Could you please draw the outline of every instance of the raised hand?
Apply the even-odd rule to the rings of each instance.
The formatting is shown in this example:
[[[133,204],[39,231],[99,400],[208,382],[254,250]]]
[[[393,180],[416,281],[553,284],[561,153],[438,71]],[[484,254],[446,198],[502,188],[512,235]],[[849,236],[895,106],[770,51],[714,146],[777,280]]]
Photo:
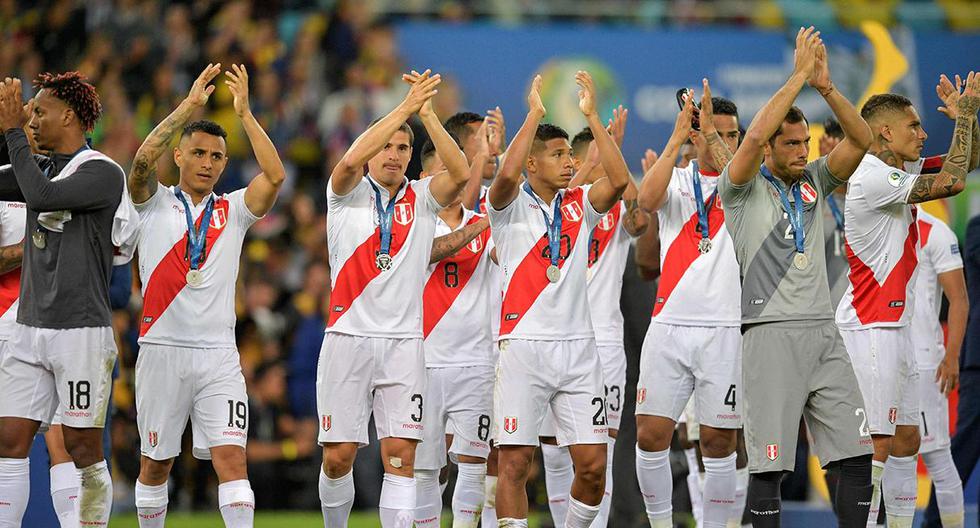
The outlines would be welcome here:
[[[429,100],[439,92],[436,88],[441,82],[441,77],[439,74],[431,75],[431,70],[428,69],[420,74],[414,70],[409,74],[404,74],[402,77],[405,82],[410,84],[410,88],[402,103],[403,108],[410,113],[420,113],[420,117],[423,117],[422,108]],[[431,103],[426,110],[426,116],[431,110]]]
[[[221,63],[216,64],[209,64],[199,75],[192,85],[186,100],[196,106],[204,106],[215,89],[215,86],[210,84],[215,77],[221,72]]]
[[[506,128],[503,114],[499,106],[494,109],[488,111],[484,122],[488,122],[488,129],[491,152],[491,155],[500,155],[506,148]]]
[[[811,26],[807,29],[801,28],[796,37],[796,46],[794,54],[794,72],[802,75],[809,80],[816,66],[816,48],[823,43],[819,37],[820,33]]]
[[[225,81],[234,97],[233,104],[235,112],[239,117],[243,117],[246,113],[250,112],[249,100],[248,75],[244,65],[233,65],[232,66],[233,71],[225,71],[227,78]]]
[[[0,85],[0,129],[5,130],[16,128],[22,128],[28,121],[28,117],[23,104],[21,82],[19,79],[7,77]]]
[[[700,109],[694,108],[692,114],[698,112],[700,128],[703,134],[707,134],[715,131],[713,120],[713,105],[709,82],[707,78],[703,78],[702,82],[703,92],[700,105]]]
[[[648,148],[645,152],[644,156],[641,160],[641,166],[644,175],[651,170],[659,157],[656,151]]]
[[[628,109],[624,109],[622,105],[619,105],[618,108],[613,108],[613,118],[609,121],[609,125],[607,129],[613,137],[617,145],[621,147],[623,143],[628,114]]]
[[[960,115],[968,116],[977,114],[980,104],[980,73],[971,71],[968,75],[965,84],[964,89],[957,102],[956,106]]]
[[[596,114],[596,99],[594,82],[590,74],[585,71],[578,71],[575,76],[576,82],[580,87],[578,94],[579,100],[579,107],[582,112],[587,118]]]
[[[687,140],[692,129],[692,120],[695,110],[693,103],[693,96],[686,99],[683,109],[679,111],[672,134],[672,138],[682,143]]]
[[[476,156],[483,156],[491,157],[492,143],[490,139],[490,119],[484,119],[477,131],[477,143]]]
[[[542,101],[540,93],[542,81],[542,77],[540,75],[536,75],[532,82],[527,98],[527,101],[530,111],[538,113],[543,117],[546,113],[546,109]]]
[[[951,80],[943,73],[936,87],[936,93],[938,97],[944,104],[936,109],[945,115],[950,119],[955,121],[958,116],[957,103],[959,99],[962,88],[962,79],[959,75],[955,75],[955,87]]]
[[[815,49],[815,63],[813,71],[807,81],[809,85],[818,91],[822,95],[827,95],[832,91],[833,87],[829,69],[829,64],[825,45],[821,43]]]

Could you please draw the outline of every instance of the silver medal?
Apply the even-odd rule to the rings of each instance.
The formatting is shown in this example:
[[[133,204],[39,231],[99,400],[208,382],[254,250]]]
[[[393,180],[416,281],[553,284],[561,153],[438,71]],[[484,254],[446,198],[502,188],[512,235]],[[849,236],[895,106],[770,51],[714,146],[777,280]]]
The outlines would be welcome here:
[[[711,250],[712,246],[711,240],[707,238],[701,238],[698,244],[698,249],[701,254],[707,254]]]
[[[192,269],[188,271],[185,277],[187,284],[191,287],[200,287],[203,283],[203,275],[201,271]]]
[[[549,265],[546,271],[546,274],[549,281],[553,283],[557,283],[561,276],[560,268],[555,265]]]
[[[375,262],[377,267],[381,272],[386,271],[390,269],[392,264],[392,259],[390,254],[384,253],[380,253],[376,256],[376,260]]]
[[[32,235],[32,240],[34,245],[39,249],[44,249],[46,246],[46,238],[47,240],[46,232],[40,231],[35,231]]]
[[[796,253],[793,260],[794,267],[795,267],[799,270],[804,270],[808,267],[809,263],[809,258],[803,253]]]

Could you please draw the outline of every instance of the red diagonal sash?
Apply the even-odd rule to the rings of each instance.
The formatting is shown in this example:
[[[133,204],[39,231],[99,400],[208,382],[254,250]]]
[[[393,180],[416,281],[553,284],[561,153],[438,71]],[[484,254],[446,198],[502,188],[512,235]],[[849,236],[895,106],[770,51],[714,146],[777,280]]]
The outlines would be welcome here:
[[[619,201],[615,206],[610,210],[600,222],[592,231],[590,238],[589,267],[595,265],[599,260],[618,229],[622,213],[622,207]],[[603,226],[611,225],[608,229],[603,229]]]
[[[896,322],[901,318],[907,306],[907,287],[918,263],[916,247],[919,243],[919,234],[916,218],[916,210],[912,208],[913,220],[910,224],[908,233],[904,243],[903,252],[898,261],[880,286],[872,269],[863,262],[853,251],[849,244],[845,241],[845,247],[850,269],[849,279],[852,286],[852,305],[855,309],[859,321],[863,324],[878,322]]]
[[[671,294],[692,263],[701,255],[698,246],[701,238],[698,215],[696,211],[683,226],[680,232],[668,249],[663,262],[654,308],[652,315],[655,316],[663,309]],[[706,201],[705,205],[708,211],[709,229],[709,237],[713,239],[720,229],[724,221],[724,214],[719,199],[716,195],[714,205]]]
[[[427,338],[433,329],[447,312],[468,282],[472,276],[486,248],[486,244],[490,237],[491,230],[487,228],[478,235],[475,239],[458,251],[456,255],[444,259],[438,263],[426,284],[423,293],[423,336]],[[477,222],[482,218],[474,215],[469,221],[467,225]]]
[[[186,285],[186,274],[190,267],[190,263],[187,257],[188,234],[185,230],[184,235],[164,256],[151,274],[145,289],[143,311],[140,329],[140,337],[144,336]],[[201,270],[205,266],[210,252],[230,220],[227,199],[220,198],[215,201],[211,223],[207,231],[205,260],[200,265]],[[195,227],[199,230],[204,211],[195,221]],[[224,219],[219,227],[215,224]]]
[[[550,282],[547,277],[546,270],[551,261],[545,256],[549,246],[547,234],[544,234],[515,269],[502,302],[500,335],[510,334],[544,289]],[[581,187],[566,192],[563,203],[577,203],[580,208],[579,218],[573,220],[569,218],[563,204],[562,238],[568,237],[568,243],[562,240],[560,247],[559,268],[563,267],[577,240],[585,213],[584,194]]]
[[[354,301],[364,290],[369,283],[382,272],[375,265],[376,256],[380,250],[380,228],[378,227],[353,253],[343,265],[332,286],[330,298],[331,307],[327,323],[328,328],[334,325],[349,309]],[[405,243],[415,220],[415,210],[416,196],[413,187],[409,184],[404,195],[396,203],[396,208],[400,204],[406,204],[411,208],[412,218],[404,224],[393,219],[390,255],[394,258]],[[384,273],[392,273],[391,269]]]
[[[19,293],[21,274],[21,267],[0,275],[0,317],[2,317],[19,298]]]

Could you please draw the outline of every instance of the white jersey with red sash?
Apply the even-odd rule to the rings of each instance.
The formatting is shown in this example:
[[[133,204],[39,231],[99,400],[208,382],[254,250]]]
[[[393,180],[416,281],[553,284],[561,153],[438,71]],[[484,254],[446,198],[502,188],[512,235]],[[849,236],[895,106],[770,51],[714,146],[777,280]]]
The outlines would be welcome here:
[[[554,198],[562,200],[560,208],[562,221],[557,265],[561,271],[557,282],[550,282],[546,272],[551,262],[545,214],[549,222],[553,221],[554,202],[547,203],[525,191],[531,187],[522,185],[514,201],[501,210],[495,210],[488,202],[488,207],[498,259],[503,276],[503,295],[499,339],[517,339],[562,341],[594,337],[587,294],[587,272],[590,233],[603,217],[588,200],[589,185],[561,191]]]
[[[356,336],[396,338],[422,338],[422,292],[434,237],[437,214],[441,207],[429,191],[430,178],[410,182],[406,179],[396,196],[392,212],[390,249],[391,263],[389,270],[381,271],[375,261],[381,246],[381,233],[375,191],[369,175],[364,177],[352,191],[342,196],[333,192],[332,186],[328,186],[327,237],[332,283],[327,331]],[[375,181],[375,185],[380,193],[383,207],[388,205],[389,195],[386,189]]]
[[[140,343],[199,348],[235,347],[235,293],[242,245],[247,229],[259,219],[249,211],[244,202],[245,188],[222,196],[210,195],[195,206],[188,194],[180,191],[190,208],[196,229],[200,230],[209,200],[213,199],[213,209],[206,233],[206,244],[199,268],[201,279],[200,285],[188,285],[188,272],[190,268],[190,249],[187,219],[183,203],[175,193],[175,188],[158,184],[157,190],[149,200],[136,206],[140,216],[140,228],[138,240],[139,270],[143,295],[143,312],[140,322]]]
[[[589,242],[589,251],[587,281],[591,317],[597,345],[602,346],[623,346],[624,319],[620,307],[620,300],[624,273],[631,237],[625,230],[623,219],[626,212],[625,205],[621,200],[603,217],[592,231]]]
[[[429,266],[428,274],[423,293],[423,326],[424,348],[427,367],[492,366],[494,362],[491,333],[492,287],[491,273],[496,271],[490,256],[492,246],[489,227],[454,255]],[[478,221],[483,217],[464,208],[462,221],[457,230]],[[446,235],[454,231],[443,221],[438,218],[434,237]]]
[[[20,288],[21,266],[0,275],[0,340],[5,340],[9,337],[16,320]],[[0,246],[8,246],[22,243],[25,236],[26,212],[26,205],[21,202],[12,202],[0,201]]]
[[[699,252],[702,235],[698,212],[693,170],[698,165],[694,161],[685,168],[674,168],[664,204],[658,212],[661,247],[661,273],[652,316],[656,321],[669,324],[696,326],[739,326],[741,322],[741,293],[738,263],[735,258],[734,245],[728,232],[720,199],[716,192],[718,175],[699,170],[700,194],[705,201],[711,250],[706,253]]]

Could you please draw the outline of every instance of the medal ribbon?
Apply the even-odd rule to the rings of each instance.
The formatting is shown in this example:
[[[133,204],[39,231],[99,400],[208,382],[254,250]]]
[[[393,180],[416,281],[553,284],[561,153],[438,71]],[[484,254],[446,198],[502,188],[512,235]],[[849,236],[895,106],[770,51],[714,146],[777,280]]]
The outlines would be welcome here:
[[[554,208],[552,218],[550,222],[545,211],[546,207],[534,193],[529,184],[526,181],[523,186],[524,191],[538,204],[545,222],[550,254],[550,264],[557,267],[560,254],[560,241],[562,226],[561,204],[564,196],[559,192],[554,199]]]
[[[695,160],[691,162],[693,170],[692,177],[692,185],[696,199],[697,211],[702,240],[710,239],[708,208],[703,198],[703,194],[698,166]],[[716,186],[709,199],[708,203],[713,205],[718,191]]]
[[[844,232],[844,217],[842,212],[839,206],[836,202],[836,199],[832,196],[828,196],[827,201],[835,220],[837,226],[837,230]]]
[[[206,237],[213,211],[214,205],[214,194],[210,195],[204,210],[199,228],[195,228],[194,222],[189,205],[179,187],[175,186],[174,191],[175,195],[181,202],[184,208],[188,230],[188,251],[191,270],[196,270],[200,268],[206,245]]]
[[[785,188],[776,179],[764,164],[760,166],[760,171],[764,178],[778,191],[783,208],[793,229],[796,251],[799,254],[805,254],[804,209],[799,182],[795,182],[790,186],[790,190],[793,194],[795,204],[795,208],[790,204],[788,198]]]
[[[372,187],[375,193],[375,205],[379,219],[380,245],[379,254],[390,254],[390,250],[392,234],[392,224],[394,207],[397,200],[397,195],[405,185],[404,179],[394,195],[390,197],[386,207],[381,206],[382,201],[380,189],[368,176],[368,181]]]

